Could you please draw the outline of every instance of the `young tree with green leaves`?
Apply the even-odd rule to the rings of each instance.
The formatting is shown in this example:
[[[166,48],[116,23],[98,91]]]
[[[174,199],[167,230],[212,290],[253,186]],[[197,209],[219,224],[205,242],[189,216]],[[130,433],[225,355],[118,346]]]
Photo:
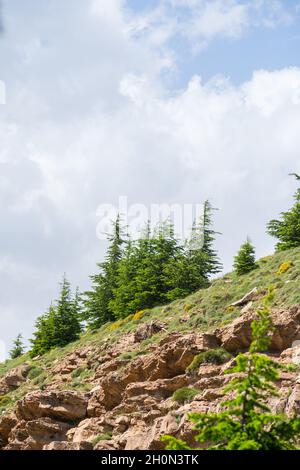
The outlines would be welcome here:
[[[225,393],[232,392],[234,397],[223,402],[223,411],[216,413],[191,413],[188,418],[195,423],[195,429],[199,432],[194,439],[202,445],[201,449],[214,450],[296,450],[296,443],[300,436],[300,419],[295,417],[289,418],[283,415],[276,415],[272,414],[267,404],[268,399],[278,395],[275,384],[279,377],[279,370],[285,367],[262,353],[268,349],[271,340],[272,328],[270,308],[274,296],[272,287],[264,300],[263,304],[257,313],[258,318],[252,322],[252,342],[248,354],[239,354],[236,358],[236,365],[226,373],[238,374],[225,389]],[[167,449],[172,450],[191,449],[186,443],[171,436],[164,436],[163,440],[167,443]]]
[[[234,269],[237,275],[240,276],[248,273],[257,268],[255,253],[255,249],[253,245],[248,238],[247,240],[241,247],[238,253],[234,259]]]
[[[23,343],[23,339],[21,334],[18,334],[17,338],[14,340],[12,349],[11,350],[9,354],[11,359],[15,359],[23,355],[25,351],[25,349]]]
[[[268,223],[267,228],[267,233],[279,240],[276,246],[277,251],[282,251],[286,250],[300,246],[300,187],[295,194],[295,204],[290,210],[286,212],[282,212],[279,220],[272,220]]]

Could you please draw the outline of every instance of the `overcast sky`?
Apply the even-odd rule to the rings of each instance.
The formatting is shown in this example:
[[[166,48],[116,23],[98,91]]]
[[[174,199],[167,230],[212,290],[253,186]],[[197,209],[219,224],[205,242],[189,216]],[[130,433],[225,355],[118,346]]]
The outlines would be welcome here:
[[[296,183],[286,174],[300,170],[300,2],[293,0],[16,0],[3,0],[4,33],[0,38],[0,79],[6,84],[6,105],[0,105],[0,339],[9,347],[13,338],[21,331],[26,339],[31,335],[35,318],[42,313],[57,294],[57,285],[65,271],[74,286],[89,287],[88,275],[94,272],[96,262],[102,259],[106,244],[96,236],[98,205],[105,203],[117,204],[119,195],[127,196],[129,204],[178,203],[198,203],[208,198],[219,208],[214,227],[224,234],[218,238],[217,246],[226,270],[230,270],[233,256],[246,237],[250,235],[260,257],[273,252],[274,242],[265,232],[266,221],[291,206]]]

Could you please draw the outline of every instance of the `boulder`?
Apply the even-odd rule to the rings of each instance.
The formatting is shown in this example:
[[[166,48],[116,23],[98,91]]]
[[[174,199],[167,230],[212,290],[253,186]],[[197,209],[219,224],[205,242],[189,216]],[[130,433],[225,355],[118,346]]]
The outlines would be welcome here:
[[[41,418],[31,421],[19,421],[16,427],[11,432],[8,440],[8,444],[5,449],[10,450],[42,450],[44,446],[49,444],[54,441],[66,440],[66,434],[70,427],[67,423],[64,423],[47,418]]]
[[[6,414],[0,417],[0,448],[7,444],[8,442],[8,438],[10,434],[12,429],[16,426],[18,421],[17,420],[16,416],[13,414]]]
[[[52,451],[89,451],[93,450],[93,445],[89,442],[82,441],[80,442],[55,441],[54,441],[47,445],[44,445],[43,450]]]
[[[300,417],[300,384],[296,384],[292,391],[292,392],[288,398],[286,405],[285,411],[287,415],[291,417],[294,416]]]
[[[58,391],[56,392],[34,392],[26,396],[22,400],[18,402],[16,414],[18,418],[28,421],[34,419],[45,417],[47,417],[66,422],[85,418],[87,413],[87,400],[81,393],[70,391]]]
[[[147,339],[165,329],[165,324],[161,322],[157,321],[152,321],[150,322],[142,325],[135,331],[134,336],[134,341],[136,342],[140,342]]]
[[[280,352],[292,346],[293,342],[300,339],[300,305],[286,309],[272,312],[272,323],[274,330],[269,350],[275,352]],[[231,352],[236,352],[248,349],[252,339],[251,323],[256,317],[255,312],[248,312],[236,319],[230,324],[221,329],[215,331],[216,336],[219,338],[222,347]]]

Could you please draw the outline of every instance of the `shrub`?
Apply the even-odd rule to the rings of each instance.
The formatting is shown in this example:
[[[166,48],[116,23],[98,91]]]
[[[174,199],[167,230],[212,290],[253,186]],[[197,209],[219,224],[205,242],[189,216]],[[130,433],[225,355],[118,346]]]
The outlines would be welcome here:
[[[189,304],[185,304],[183,308],[185,312],[189,312],[193,307],[193,305]]]
[[[112,434],[110,433],[106,433],[99,435],[95,437],[92,441],[93,446],[94,446],[100,442],[106,440],[111,440],[112,438]]]
[[[133,351],[129,352],[125,352],[119,356],[119,360],[129,360],[135,358],[137,355],[137,351]]]
[[[188,366],[187,371],[188,371],[192,372],[196,370],[203,364],[211,364],[220,365],[225,363],[229,361],[232,357],[232,355],[224,349],[222,348],[219,348],[215,349],[211,349],[207,351],[201,353],[194,357],[192,363]]]
[[[0,397],[0,410],[3,409],[4,409],[12,403],[12,401],[11,397],[5,395]]]
[[[36,379],[39,375],[43,373],[43,369],[39,367],[32,367],[29,371],[27,375],[27,377],[31,380],[32,380]]]
[[[142,319],[146,312],[145,310],[141,310],[143,311],[139,311],[134,314],[132,319],[134,320],[132,321],[140,321]]]
[[[180,404],[184,404],[189,402],[192,401],[195,396],[199,394],[199,391],[195,389],[186,387],[184,387],[174,392],[173,397],[172,395],[173,400]]]
[[[80,377],[86,369],[84,367],[80,367],[72,371],[71,375],[72,379],[74,379]]]
[[[277,274],[278,275],[282,275],[290,269],[293,265],[294,264],[290,261],[282,263],[278,269]]]

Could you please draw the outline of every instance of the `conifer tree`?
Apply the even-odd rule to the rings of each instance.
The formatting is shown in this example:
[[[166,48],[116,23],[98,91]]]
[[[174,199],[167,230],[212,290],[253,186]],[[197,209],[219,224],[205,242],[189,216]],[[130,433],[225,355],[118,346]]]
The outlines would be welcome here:
[[[31,357],[35,357],[44,354],[55,346],[54,339],[54,319],[56,314],[54,305],[51,303],[49,309],[42,315],[37,318],[35,325],[35,331],[31,340],[32,346],[30,353]]]
[[[300,246],[300,187],[295,194],[295,204],[289,211],[281,213],[281,218],[278,220],[272,220],[268,223],[267,228],[267,233],[279,240],[276,246],[277,251],[283,251],[292,248]]]
[[[262,307],[257,311],[258,319],[252,322],[252,342],[248,354],[239,354],[236,358],[236,365],[226,373],[235,374],[235,377],[225,389],[225,393],[233,394],[233,398],[223,401],[223,410],[217,413],[191,413],[188,418],[195,423],[195,429],[198,433],[195,438],[201,445],[201,449],[214,450],[295,450],[300,434],[300,419],[295,417],[289,418],[285,416],[272,414],[267,404],[267,400],[278,395],[274,383],[278,382],[279,375],[278,371],[285,367],[262,353],[267,350],[271,341],[272,328],[271,323],[270,308],[273,298],[273,288],[265,298]],[[187,443],[171,436],[164,436],[163,440],[168,443],[167,450],[185,450],[190,449]]]
[[[31,340],[32,346],[30,353],[31,357],[33,357],[44,354],[53,348],[58,347],[62,347],[78,339],[82,328],[80,320],[80,298],[78,288],[73,298],[70,285],[65,275],[60,285],[60,291],[58,300],[50,305],[49,309],[37,319],[33,339]]]
[[[82,329],[81,327],[78,308],[79,306],[78,289],[77,291],[74,300],[72,294],[70,284],[65,275],[64,276],[61,285],[60,294],[57,303],[54,316],[54,330],[52,340],[53,346],[60,347],[64,346],[78,339]]]
[[[238,253],[234,259],[234,267],[235,271],[238,276],[246,274],[257,268],[255,256],[255,249],[250,240],[248,239],[241,247]]]
[[[85,308],[83,313],[83,317],[88,323],[91,328],[98,328],[103,324],[114,319],[114,316],[109,303],[114,299],[114,292],[117,287],[117,282],[119,271],[119,264],[122,258],[122,246],[124,242],[122,235],[120,216],[119,215],[113,225],[113,231],[112,235],[108,236],[109,245],[105,259],[103,263],[98,264],[100,272],[95,275],[91,276],[92,285],[92,289],[85,293],[85,298],[84,302]]]
[[[117,285],[114,291],[113,299],[109,302],[109,307],[115,318],[124,318],[135,312],[137,309],[134,299],[137,291],[136,282],[136,275],[141,259],[141,254],[138,249],[137,244],[133,243],[133,241],[129,239],[126,243],[123,257],[119,264],[117,280]]]
[[[165,272],[170,289],[166,297],[170,300],[184,297],[197,290],[208,286],[211,276],[219,272],[222,268],[216,252],[214,246],[215,237],[218,233],[213,230],[212,226],[213,222],[212,217],[213,208],[208,200],[204,205],[203,215],[198,222],[194,222],[189,240],[186,241],[185,245],[177,250],[175,261],[165,267]]]
[[[216,251],[214,246],[216,235],[220,235],[220,233],[213,230],[213,212],[218,210],[212,206],[210,201],[206,200],[204,204],[203,218],[200,224],[200,228],[203,232],[203,246],[202,251],[204,255],[203,275],[208,281],[210,278],[210,276],[219,273],[222,269],[222,264],[219,259]]]
[[[17,338],[15,339],[13,343],[13,347],[10,352],[10,357],[11,359],[15,359],[23,355],[25,350],[23,343],[23,339],[21,334],[18,334]]]

